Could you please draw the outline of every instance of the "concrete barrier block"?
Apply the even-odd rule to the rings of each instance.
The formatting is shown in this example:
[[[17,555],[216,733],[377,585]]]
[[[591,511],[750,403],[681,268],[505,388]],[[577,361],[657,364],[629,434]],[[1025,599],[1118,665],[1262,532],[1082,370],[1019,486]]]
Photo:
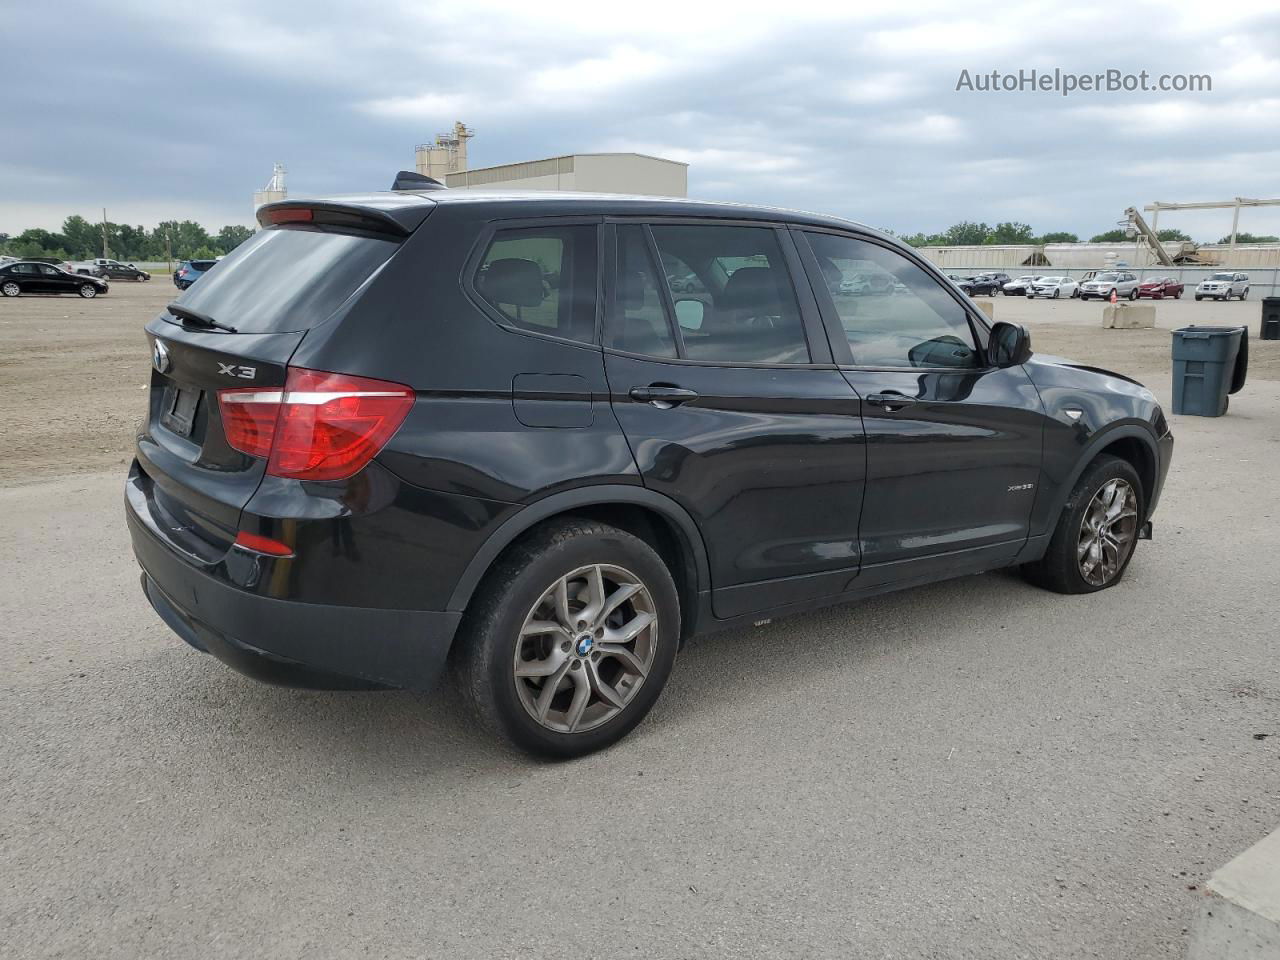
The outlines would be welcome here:
[[[1187,960],[1261,960],[1280,957],[1280,831],[1278,829],[1215,872],[1205,886],[1205,896],[1192,928]]]
[[[994,320],[994,313],[995,305],[994,300],[987,300],[981,301],[975,300],[978,309],[986,315],[988,319]]]
[[[1151,328],[1155,326],[1155,307],[1151,305],[1136,305],[1126,304],[1106,305],[1103,310],[1103,319],[1102,324],[1104,328],[1127,329]]]

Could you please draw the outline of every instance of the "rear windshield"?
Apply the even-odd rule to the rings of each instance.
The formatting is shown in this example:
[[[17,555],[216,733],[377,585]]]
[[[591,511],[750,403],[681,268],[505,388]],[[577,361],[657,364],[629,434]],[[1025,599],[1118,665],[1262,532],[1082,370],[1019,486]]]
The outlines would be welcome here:
[[[270,333],[308,330],[327,319],[359,286],[389,259],[399,245],[396,241],[306,227],[262,229],[227,256],[180,297],[178,302],[242,333]]]
[[[190,262],[192,267],[200,271],[206,271],[213,267],[217,261],[213,260],[197,260]]]

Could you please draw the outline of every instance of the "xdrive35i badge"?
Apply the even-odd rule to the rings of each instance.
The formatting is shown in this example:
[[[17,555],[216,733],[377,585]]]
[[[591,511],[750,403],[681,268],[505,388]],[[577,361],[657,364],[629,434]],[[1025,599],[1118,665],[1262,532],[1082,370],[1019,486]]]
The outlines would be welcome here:
[[[159,373],[167,373],[171,366],[171,360],[169,351],[164,342],[159,339],[153,340],[152,357],[153,366]]]

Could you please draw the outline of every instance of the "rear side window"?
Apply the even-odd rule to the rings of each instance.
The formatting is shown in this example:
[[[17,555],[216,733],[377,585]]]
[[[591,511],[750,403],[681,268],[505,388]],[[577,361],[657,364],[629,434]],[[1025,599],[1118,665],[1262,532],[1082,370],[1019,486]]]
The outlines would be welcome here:
[[[271,333],[309,330],[329,317],[399,249],[396,241],[306,227],[265,228],[241,244],[180,297],[181,304],[246,333]],[[199,269],[202,262],[214,267],[213,261],[191,261]]]
[[[666,312],[658,277],[650,252],[644,228],[638,225],[618,226],[618,323],[610,330],[609,345],[620,350],[657,357],[672,358],[677,357],[677,350]]]
[[[588,224],[497,230],[487,248],[475,277],[475,289],[510,325],[522,329],[584,342],[594,342],[595,336],[597,291],[597,249],[596,226]]]
[[[667,280],[672,293],[685,358],[724,363],[806,364],[810,359],[794,288],[775,231],[769,227],[654,224],[651,229],[663,263],[674,270]]]

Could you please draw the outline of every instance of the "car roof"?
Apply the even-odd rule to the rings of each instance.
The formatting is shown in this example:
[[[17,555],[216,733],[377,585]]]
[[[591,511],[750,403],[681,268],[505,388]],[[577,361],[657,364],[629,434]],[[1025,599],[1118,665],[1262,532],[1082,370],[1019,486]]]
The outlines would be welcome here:
[[[422,191],[389,191],[280,201],[259,209],[260,223],[265,210],[321,204],[358,208],[394,221],[407,230],[415,229],[435,205],[490,206],[501,209],[502,217],[525,217],[591,215],[694,217],[770,221],[846,230],[851,228],[880,237],[888,237],[883,232],[855,221],[827,215],[761,205],[622,194],[549,191],[463,190],[434,189]]]

